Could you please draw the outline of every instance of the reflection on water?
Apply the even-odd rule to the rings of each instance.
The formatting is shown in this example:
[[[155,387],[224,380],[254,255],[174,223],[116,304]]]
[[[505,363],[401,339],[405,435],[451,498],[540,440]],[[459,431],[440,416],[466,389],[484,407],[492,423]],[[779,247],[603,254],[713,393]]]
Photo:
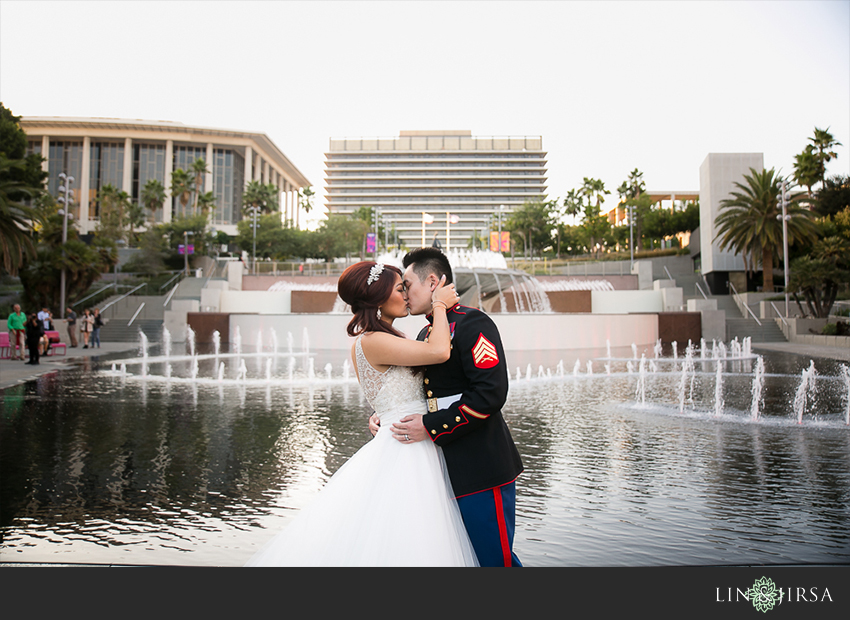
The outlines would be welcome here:
[[[637,372],[629,372],[624,361],[596,359],[592,369],[571,359],[557,369],[525,377],[524,358],[522,379],[513,378],[505,414],[527,467],[518,481],[517,552],[527,566],[565,566],[831,563],[850,562],[850,430],[843,422],[848,400],[837,362],[817,359],[818,391],[803,424],[797,424],[792,407],[799,378],[810,360],[788,355],[766,355],[763,415],[755,421],[749,416],[753,360],[727,362],[723,369],[724,412],[715,413],[716,365],[698,361],[686,409],[679,413],[679,368],[659,362],[645,378],[646,407],[636,404]],[[242,359],[250,381],[239,384],[236,359],[200,359],[197,372],[185,361],[152,362],[141,380],[139,366],[129,366],[129,377],[105,364],[54,373],[3,391],[0,427],[0,560],[7,562],[72,562],[205,565],[241,565],[316,492],[334,471],[369,438],[365,425],[370,410],[354,380],[325,379],[325,358],[318,356],[313,381],[289,381],[289,359]],[[217,381],[221,361],[226,362],[226,380]],[[194,371],[205,381],[184,381]]]

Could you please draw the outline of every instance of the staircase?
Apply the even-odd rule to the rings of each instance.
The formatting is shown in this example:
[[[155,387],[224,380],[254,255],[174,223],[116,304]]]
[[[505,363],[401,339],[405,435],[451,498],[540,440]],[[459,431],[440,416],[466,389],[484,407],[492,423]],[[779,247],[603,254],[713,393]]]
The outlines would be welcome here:
[[[101,328],[101,341],[106,342],[138,342],[140,338],[139,331],[143,331],[150,342],[162,340],[163,324],[162,319],[136,319],[131,326],[126,323],[130,320],[112,319]]]
[[[139,342],[139,330],[143,330],[149,341],[153,342],[161,339],[163,328],[164,310],[163,303],[166,296],[129,296],[108,306],[103,312],[105,324],[100,333],[102,342]],[[112,300],[107,300],[105,307]]]
[[[749,315],[744,318],[732,295],[708,295],[708,298],[716,300],[718,310],[724,310],[726,317],[726,341],[730,342],[736,338],[741,341],[746,337],[750,337],[752,342],[787,342],[782,331],[773,319],[759,319],[761,325]],[[676,282],[676,286],[683,288],[683,300],[686,306],[689,299],[704,299],[695,286],[699,284],[707,294],[709,293],[700,275],[693,273],[692,266],[688,269],[685,262],[668,263],[668,270]],[[667,273],[661,266],[657,269],[653,264],[653,273],[667,279]]]

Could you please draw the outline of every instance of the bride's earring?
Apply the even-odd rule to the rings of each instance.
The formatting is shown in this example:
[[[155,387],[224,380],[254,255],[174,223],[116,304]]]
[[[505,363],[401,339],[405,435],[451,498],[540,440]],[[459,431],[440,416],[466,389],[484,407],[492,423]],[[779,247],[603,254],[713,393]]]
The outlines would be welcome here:
[[[377,312],[377,319],[380,320],[382,315],[381,313],[381,309],[382,308],[378,307]]]

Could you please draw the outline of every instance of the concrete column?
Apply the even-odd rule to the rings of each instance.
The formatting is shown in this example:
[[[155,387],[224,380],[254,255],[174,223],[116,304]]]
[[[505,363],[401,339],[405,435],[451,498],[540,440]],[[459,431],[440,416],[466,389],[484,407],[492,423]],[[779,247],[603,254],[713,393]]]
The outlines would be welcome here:
[[[245,146],[244,167],[244,183],[246,187],[250,181],[253,180],[253,152],[250,146]]]
[[[162,223],[170,223],[172,220],[172,197],[170,188],[172,179],[173,167],[173,140],[167,140],[166,143],[164,184],[165,188],[166,199],[163,206]]]
[[[204,193],[211,191],[213,191],[213,187],[214,169],[213,170],[214,162],[214,147],[213,143],[208,143],[206,146],[206,161],[209,172],[205,173],[204,185]]]
[[[263,162],[263,171],[262,184],[266,184],[270,183],[270,170],[268,162]]]
[[[42,153],[41,153],[44,160],[42,163],[42,170],[45,172],[49,172],[49,156],[50,140],[50,136],[46,135],[42,137],[42,148],[41,146]]]
[[[297,190],[293,189],[291,192],[292,198],[292,205],[294,216],[295,228],[300,228],[300,209],[298,205]]]
[[[94,227],[89,224],[89,208],[91,161],[91,140],[89,136],[83,137],[81,170],[80,173],[81,178],[75,183],[76,188],[75,192],[79,207],[79,221],[77,222],[80,233],[85,234]]]
[[[262,171],[262,160],[261,156],[257,153],[254,157],[253,172],[253,180],[257,181],[261,181]]]
[[[126,138],[124,146],[123,172],[122,185],[122,190],[131,195],[132,188],[133,158],[133,142],[131,138]]]

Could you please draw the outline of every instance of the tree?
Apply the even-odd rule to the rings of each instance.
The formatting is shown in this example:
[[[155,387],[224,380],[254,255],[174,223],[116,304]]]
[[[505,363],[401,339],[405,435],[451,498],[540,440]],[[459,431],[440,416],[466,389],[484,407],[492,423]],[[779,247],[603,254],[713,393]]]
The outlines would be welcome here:
[[[850,206],[850,176],[844,175],[835,175],[826,179],[823,187],[818,193],[814,206],[815,211],[822,216],[830,216],[839,213]]]
[[[715,220],[717,231],[715,238],[719,240],[721,250],[731,249],[743,256],[747,273],[755,271],[759,255],[762,263],[765,292],[773,292],[773,274],[774,258],[783,241],[782,211],[779,200],[783,178],[772,169],[760,172],[750,167],[750,175],[744,175],[744,183],[735,182],[734,186],[740,190],[731,192],[731,197],[720,201],[720,212]],[[787,222],[788,242],[791,246],[797,241],[813,241],[817,235],[811,212],[801,206],[795,196],[785,210],[790,217]]]
[[[519,233],[524,242],[525,250],[529,252],[530,259],[533,260],[535,246],[543,248],[551,244],[552,238],[551,233],[553,228],[551,212],[556,208],[556,200],[544,201],[541,197],[531,200],[526,200],[521,207],[512,212],[506,223],[506,229]]]
[[[35,208],[15,199],[23,196],[31,197],[42,191],[37,188],[27,186],[14,178],[10,172],[15,168],[20,169],[26,165],[22,160],[10,160],[0,151],[0,248],[0,267],[14,277],[27,259],[35,256],[36,248],[33,238],[33,225],[39,222],[40,216]]]
[[[165,188],[159,180],[155,179],[149,179],[143,188],[140,196],[141,202],[149,211],[151,221],[155,221],[155,215],[156,211],[162,208],[167,198]]]
[[[357,217],[349,217],[339,214],[330,214],[322,223],[313,236],[315,253],[329,262],[338,257],[347,256],[359,250],[362,241],[369,230],[369,225],[363,220]]]
[[[279,210],[278,189],[274,184],[264,184],[259,181],[253,180],[247,184],[243,193],[242,200],[243,209],[246,213],[250,213],[251,208],[256,207],[262,213],[271,213]]]
[[[14,116],[11,111],[0,103],[0,268],[15,276],[27,259],[36,256],[36,247],[33,241],[33,225],[40,225],[40,213],[32,204],[45,194],[44,185],[47,175],[41,168],[44,158],[37,154],[26,155],[27,141],[26,134],[20,126],[20,117]]]
[[[178,168],[172,172],[171,181],[171,194],[179,199],[182,209],[183,216],[187,216],[186,207],[189,203],[191,197],[194,190],[194,176],[189,172]]]
[[[813,145],[807,145],[802,153],[795,155],[794,172],[794,181],[799,185],[807,187],[809,196],[812,197],[812,186],[816,183],[821,180],[823,172],[823,164],[817,156]]]
[[[105,184],[99,193],[100,215],[97,227],[97,233],[117,242],[120,240],[129,241],[126,228],[130,227],[129,214],[131,203],[131,199],[127,192],[120,190],[110,184]]]
[[[814,132],[814,136],[808,139],[814,148],[813,153],[819,163],[821,170],[821,174],[820,179],[822,188],[824,186],[826,165],[828,162],[837,157],[836,151],[832,150],[835,146],[841,146],[841,143],[835,140],[833,136],[829,133],[829,127],[825,130],[815,127]]]
[[[610,194],[601,180],[584,177],[582,187],[578,192],[588,200],[584,205],[584,216],[581,224],[585,229],[589,239],[588,247],[596,253],[597,259],[601,248],[601,241],[610,230],[610,223],[607,217],[601,214],[601,206],[604,202],[604,195]]]
[[[643,174],[637,168],[630,172],[628,177],[618,188],[618,194],[620,199],[620,203],[625,207],[632,207],[630,218],[634,220],[633,224],[636,240],[635,247],[639,250],[643,250],[643,221],[645,216],[651,208],[652,204],[651,199],[645,195],[645,183],[643,179]]]
[[[311,186],[302,189],[298,191],[299,199],[299,204],[300,208],[304,209],[305,213],[310,213],[313,208],[313,198],[315,194]]]
[[[850,242],[845,238],[834,236],[819,240],[815,245],[810,255],[797,258],[791,263],[792,271],[789,281],[789,286],[801,311],[805,316],[799,297],[800,293],[804,297],[810,314],[816,318],[827,318],[840,288],[850,281],[850,271],[848,271],[850,252]]]
[[[213,191],[209,191],[197,196],[197,200],[196,205],[200,213],[206,218],[208,218],[210,212],[215,210],[216,206],[216,198]]]
[[[199,194],[203,191],[204,187],[205,175],[210,172],[204,159],[199,157],[191,164],[191,171],[194,176],[194,194],[193,215],[196,215],[199,204]]]

